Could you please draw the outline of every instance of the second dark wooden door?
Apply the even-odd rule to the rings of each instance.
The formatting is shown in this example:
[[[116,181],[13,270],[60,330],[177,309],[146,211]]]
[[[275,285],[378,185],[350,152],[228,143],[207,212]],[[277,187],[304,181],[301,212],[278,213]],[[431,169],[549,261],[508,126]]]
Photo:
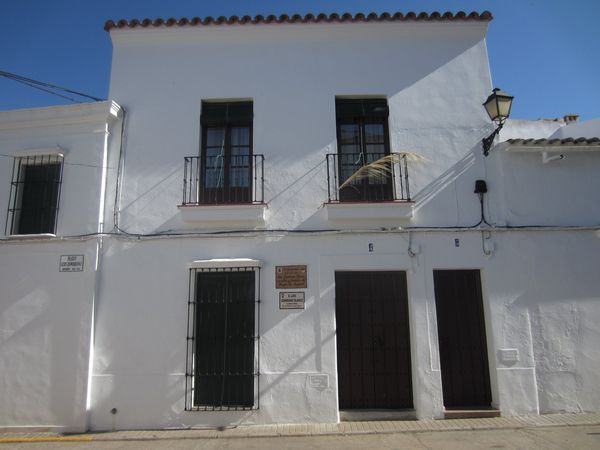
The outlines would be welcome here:
[[[340,409],[405,409],[413,407],[412,394],[410,347],[406,273],[401,271],[380,271],[375,272],[335,272],[336,290],[336,326],[339,404]]]
[[[434,270],[434,283],[438,328],[444,407],[489,406],[491,402],[491,394],[482,295],[479,270]]]

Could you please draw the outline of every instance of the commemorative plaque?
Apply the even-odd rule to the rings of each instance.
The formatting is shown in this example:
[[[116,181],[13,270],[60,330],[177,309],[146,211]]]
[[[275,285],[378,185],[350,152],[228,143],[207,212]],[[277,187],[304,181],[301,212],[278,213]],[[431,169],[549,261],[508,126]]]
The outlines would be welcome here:
[[[292,266],[276,266],[276,289],[307,289],[307,265],[294,265]]]

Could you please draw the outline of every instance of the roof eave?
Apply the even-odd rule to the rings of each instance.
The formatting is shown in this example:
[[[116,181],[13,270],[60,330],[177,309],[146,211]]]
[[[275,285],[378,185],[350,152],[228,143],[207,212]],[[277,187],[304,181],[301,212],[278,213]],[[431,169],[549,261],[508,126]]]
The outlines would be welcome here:
[[[309,14],[303,15],[297,14],[291,15],[283,14],[278,16],[272,15],[265,16],[259,15],[253,17],[249,16],[232,16],[228,17],[222,16],[215,18],[211,16],[203,18],[197,17],[191,18],[145,19],[141,20],[135,19],[130,20],[106,21],[104,29],[109,32],[114,29],[124,29],[170,27],[188,27],[216,25],[248,25],[338,23],[394,22],[489,22],[494,18],[489,11],[467,13],[462,10],[456,13],[448,12],[441,13],[436,11],[431,13],[423,12],[417,13],[412,11],[404,14],[400,12],[392,13],[383,12],[379,14],[375,13],[364,14],[360,13],[353,15],[349,13],[339,14],[335,13],[329,14]]]

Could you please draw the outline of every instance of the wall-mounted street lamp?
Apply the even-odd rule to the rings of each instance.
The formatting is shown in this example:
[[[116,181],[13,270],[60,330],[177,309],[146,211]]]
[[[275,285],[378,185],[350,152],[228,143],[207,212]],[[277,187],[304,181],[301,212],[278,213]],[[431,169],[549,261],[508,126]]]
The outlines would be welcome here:
[[[487,137],[482,140],[483,150],[484,156],[488,156],[489,151],[496,136],[502,128],[507,118],[509,117],[513,99],[514,97],[504,92],[497,88],[495,88],[492,93],[483,104],[491,120],[497,124],[497,128]]]

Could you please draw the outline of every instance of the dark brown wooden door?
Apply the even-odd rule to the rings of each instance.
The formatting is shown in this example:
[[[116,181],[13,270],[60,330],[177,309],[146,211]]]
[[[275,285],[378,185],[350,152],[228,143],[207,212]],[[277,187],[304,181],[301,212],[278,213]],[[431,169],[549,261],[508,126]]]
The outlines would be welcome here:
[[[489,406],[491,402],[491,395],[486,337],[480,275],[479,270],[434,270],[434,282],[440,353],[444,406],[449,407],[476,406]]]
[[[404,409],[413,407],[412,394],[410,347],[406,273],[401,271],[383,271],[379,272],[335,272],[336,292],[336,326],[339,402],[340,409]]]

